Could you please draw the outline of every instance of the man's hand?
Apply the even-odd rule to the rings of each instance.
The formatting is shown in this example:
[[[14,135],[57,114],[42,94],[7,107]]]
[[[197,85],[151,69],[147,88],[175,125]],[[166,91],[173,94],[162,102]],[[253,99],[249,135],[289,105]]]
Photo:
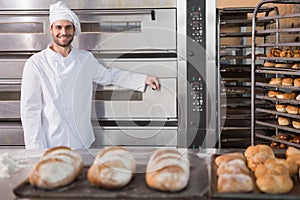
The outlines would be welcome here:
[[[158,81],[157,77],[153,76],[147,76],[146,79],[145,83],[149,86],[154,90],[158,90],[160,87],[159,81]]]

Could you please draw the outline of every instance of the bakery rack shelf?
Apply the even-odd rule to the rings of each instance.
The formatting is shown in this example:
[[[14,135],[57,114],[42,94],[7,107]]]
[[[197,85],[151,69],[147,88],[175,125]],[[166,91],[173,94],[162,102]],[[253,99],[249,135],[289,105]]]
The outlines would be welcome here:
[[[274,97],[270,97],[263,95],[256,95],[256,98],[261,100],[265,100],[269,101],[268,103],[272,102],[275,103],[273,102],[277,103],[275,102],[290,104],[296,105],[300,105],[300,101],[299,100],[291,99],[281,99]]]
[[[264,113],[267,113],[275,115],[283,116],[295,119],[300,119],[300,115],[292,114],[281,112],[279,112],[275,110],[265,109],[261,108],[257,108],[256,111]]]
[[[291,142],[279,139],[277,139],[274,137],[267,136],[263,134],[258,134],[260,133],[256,134],[256,137],[267,140],[273,141],[284,144],[289,146],[293,146],[299,148],[300,148],[300,144],[298,144]]]
[[[281,131],[287,134],[300,134],[300,129],[297,129],[297,123],[300,122],[300,114],[290,114],[287,112],[280,112],[275,109],[277,104],[281,104],[285,106],[291,105],[299,109],[300,105],[300,101],[293,97],[293,99],[285,99],[267,96],[271,90],[280,91],[286,93],[292,93],[299,95],[300,87],[296,86],[278,85],[270,84],[271,78],[300,78],[300,71],[299,67],[300,61],[300,57],[297,52],[299,48],[300,44],[299,40],[300,26],[297,21],[300,19],[300,12],[294,9],[299,8],[300,0],[262,0],[256,7],[253,13],[252,20],[251,68],[251,144],[259,143],[262,141],[271,145],[273,141],[287,145],[291,145],[300,148],[300,145],[291,142],[280,140],[278,136]],[[258,12],[261,8],[270,5],[276,7],[275,11],[267,16],[263,16]],[[262,30],[258,25],[261,21],[272,20],[274,23]],[[270,116],[270,119],[262,119],[257,117],[262,113]],[[263,55],[258,54],[257,49],[264,48],[266,53]],[[292,125],[283,126],[281,119],[288,121]],[[268,34],[263,42],[260,38],[261,34]],[[256,104],[257,101],[264,101],[266,104]],[[265,128],[263,129],[256,129],[257,126]],[[266,79],[261,79],[262,75]]]
[[[270,122],[261,121],[257,120],[256,123],[259,125],[265,126],[271,128],[276,128],[276,129],[288,131],[294,133],[300,134],[300,130],[298,129],[292,128],[294,127],[288,126],[278,125],[276,121]]]
[[[298,90],[300,91],[300,87],[296,86],[290,86],[282,85],[278,85],[266,83],[260,82],[256,82],[256,86],[266,87],[271,88],[286,89],[295,91]]]
[[[219,100],[218,109],[221,111],[218,113],[225,113],[223,116],[219,115],[219,121],[224,123],[219,125],[218,130],[221,134],[219,142],[219,147],[225,148],[228,147],[235,147],[244,148],[250,145],[251,141],[251,127],[250,123],[251,115],[251,51],[252,46],[251,43],[252,14],[256,7],[233,7],[231,8],[223,8],[218,10],[218,30],[219,34],[218,43],[218,69],[219,75],[218,82],[219,86],[218,96]],[[271,6],[259,9],[258,12],[264,17],[268,16],[278,8]],[[262,29],[266,29],[266,26],[270,26],[277,21],[273,19],[265,19],[256,24]],[[272,33],[261,33],[256,36],[263,40],[267,37],[271,36]],[[259,117],[264,118],[265,114],[256,116]],[[261,48],[258,48],[257,51],[265,51]]]
[[[292,69],[278,68],[270,68],[265,67],[263,68],[259,68],[255,70],[256,73],[269,74],[276,74],[287,75],[291,75],[300,76],[300,70],[296,69]]]
[[[258,43],[257,42],[256,47],[299,47],[300,45],[300,43],[298,42],[285,42],[281,43]],[[282,57],[275,57],[278,58],[284,58]]]

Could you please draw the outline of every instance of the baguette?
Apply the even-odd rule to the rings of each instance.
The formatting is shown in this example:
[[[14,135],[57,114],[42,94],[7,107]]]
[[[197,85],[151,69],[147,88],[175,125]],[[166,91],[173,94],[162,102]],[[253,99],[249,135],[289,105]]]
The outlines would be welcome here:
[[[31,171],[29,177],[29,183],[33,186],[38,188],[50,190],[65,186],[73,182],[80,174],[83,168],[83,164],[81,156],[67,147],[55,147],[46,151]]]
[[[129,183],[133,177],[136,169],[136,163],[134,158],[132,154],[123,147],[115,146],[110,147],[106,148],[99,152],[95,159],[93,163],[88,170],[87,177],[90,184],[99,187],[109,189],[114,189],[123,187]]]
[[[185,188],[189,182],[190,170],[190,164],[188,159],[187,154],[181,154],[178,150],[174,149],[161,149],[154,152],[151,156],[147,164],[145,177],[147,185],[151,188],[162,191],[166,191],[171,192],[179,191]]]

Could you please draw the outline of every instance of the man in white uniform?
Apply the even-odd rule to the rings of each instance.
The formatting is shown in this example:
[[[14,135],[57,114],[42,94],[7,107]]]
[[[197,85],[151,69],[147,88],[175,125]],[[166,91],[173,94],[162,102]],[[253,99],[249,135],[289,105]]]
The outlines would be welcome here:
[[[21,117],[24,133],[24,137],[26,149],[45,149],[62,145],[76,149],[89,148],[95,139],[91,122],[91,107],[93,82],[103,85],[113,84],[118,86],[144,92],[146,84],[155,89],[159,89],[159,83],[156,77],[133,73],[117,69],[109,69],[102,66],[90,52],[73,48],[71,45],[74,35],[80,34],[80,24],[76,15],[62,2],[58,2],[50,6],[50,30],[53,40],[47,48],[29,58],[25,65],[23,73],[21,92]]]

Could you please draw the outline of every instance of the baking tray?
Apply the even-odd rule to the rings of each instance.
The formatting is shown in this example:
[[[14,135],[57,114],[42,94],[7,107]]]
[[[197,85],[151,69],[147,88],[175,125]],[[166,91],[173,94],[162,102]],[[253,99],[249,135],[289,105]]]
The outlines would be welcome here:
[[[74,199],[83,199],[87,198],[91,199],[95,198],[100,199],[148,199],[195,199],[200,198],[208,193],[209,189],[208,182],[208,175],[207,164],[204,159],[198,157],[197,155],[189,154],[190,164],[191,162],[190,173],[190,178],[189,183],[186,188],[178,192],[161,192],[148,187],[145,182],[145,173],[136,173],[134,177],[128,185],[122,188],[113,190],[101,189],[95,186],[91,186],[87,180],[87,176],[86,176],[89,166],[85,166],[83,171],[77,180],[76,180],[70,185],[54,190],[44,190],[33,187],[29,184],[28,180],[24,181],[13,190],[14,194],[19,197],[32,198]],[[139,172],[147,167],[143,165],[137,165]]]
[[[225,199],[261,199],[266,200],[270,199],[274,200],[275,199],[286,200],[295,199],[299,200],[300,198],[300,187],[299,178],[297,177],[293,177],[294,185],[293,189],[288,193],[286,194],[268,194],[260,192],[258,188],[256,187],[255,182],[255,178],[253,173],[251,173],[251,177],[253,178],[254,186],[255,184],[254,189],[252,192],[239,193],[226,193],[218,192],[217,189],[217,177],[216,173],[217,171],[217,167],[214,161],[217,156],[222,155],[220,154],[213,154],[211,160],[211,178],[210,195],[212,198]],[[276,155],[276,157],[284,157],[284,155]]]

